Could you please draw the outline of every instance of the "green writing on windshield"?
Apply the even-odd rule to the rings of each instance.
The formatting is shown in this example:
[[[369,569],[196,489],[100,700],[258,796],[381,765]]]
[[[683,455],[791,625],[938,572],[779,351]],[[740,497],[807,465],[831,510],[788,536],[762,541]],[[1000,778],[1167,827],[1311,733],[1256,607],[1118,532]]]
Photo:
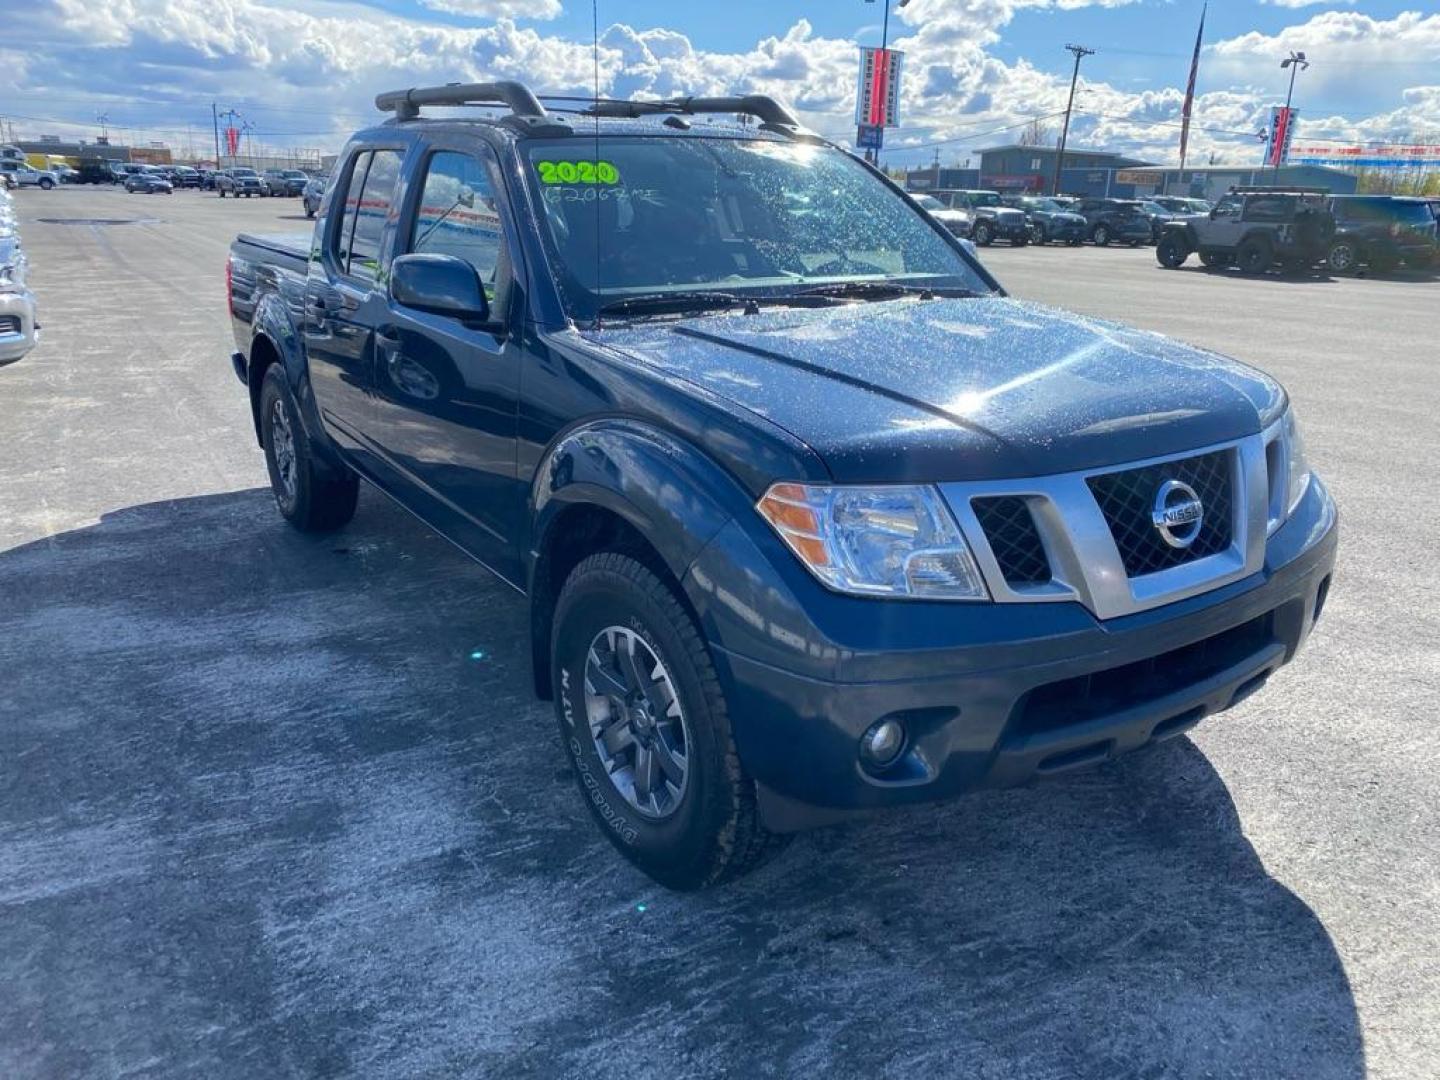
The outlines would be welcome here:
[[[613,163],[606,161],[554,161],[542,160],[534,163],[542,183],[548,185],[597,184],[612,185],[620,183],[619,171]]]

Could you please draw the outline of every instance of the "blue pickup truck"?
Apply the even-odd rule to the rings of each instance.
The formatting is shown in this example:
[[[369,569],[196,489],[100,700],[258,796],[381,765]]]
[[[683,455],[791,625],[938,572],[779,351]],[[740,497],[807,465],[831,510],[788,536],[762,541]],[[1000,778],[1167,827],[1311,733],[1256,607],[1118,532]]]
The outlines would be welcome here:
[[[971,254],[879,172],[803,128],[786,108],[763,96],[642,102],[542,100],[516,82],[399,90],[376,99],[393,118],[353,137],[341,155],[310,238],[240,236],[226,270],[235,355],[280,513],[300,530],[338,529],[353,517],[361,478],[389,494],[528,598],[535,692],[555,703],[561,742],[598,827],[638,867],[673,889],[711,886],[752,868],[787,833],[875,808],[928,801],[1089,765],[1181,733],[1260,688],[1299,648],[1324,605],[1336,553],[1336,506],[1306,461],[1292,406],[1277,382],[1242,364],[1147,333],[1010,299]],[[461,119],[420,115],[433,106],[495,106]]]

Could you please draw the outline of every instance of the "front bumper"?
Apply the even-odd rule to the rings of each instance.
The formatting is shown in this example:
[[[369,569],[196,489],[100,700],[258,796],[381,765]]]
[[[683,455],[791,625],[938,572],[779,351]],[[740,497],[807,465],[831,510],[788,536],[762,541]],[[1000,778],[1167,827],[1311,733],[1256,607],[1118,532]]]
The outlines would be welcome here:
[[[36,321],[36,305],[34,295],[25,289],[19,292],[0,293],[0,363],[12,362],[23,357],[39,343],[40,331]]]
[[[1078,604],[981,605],[867,601],[811,591],[763,550],[764,540],[729,524],[691,567],[686,589],[705,626],[726,692],[740,758],[759,786],[768,826],[783,831],[809,827],[872,808],[945,799],[975,789],[1004,786],[1098,762],[1186,731],[1208,715],[1223,711],[1260,688],[1301,646],[1324,604],[1338,546],[1334,504],[1318,479],[1289,522],[1270,538],[1262,571],[1225,587],[1138,614],[1101,622]],[[887,716],[902,720],[910,737],[898,764],[878,774],[861,766],[857,743],[868,727]]]

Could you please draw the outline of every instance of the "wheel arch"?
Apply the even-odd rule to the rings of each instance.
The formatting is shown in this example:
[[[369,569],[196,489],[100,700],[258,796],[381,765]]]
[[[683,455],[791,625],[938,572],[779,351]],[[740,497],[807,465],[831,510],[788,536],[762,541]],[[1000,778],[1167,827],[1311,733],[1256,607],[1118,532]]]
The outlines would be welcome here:
[[[567,577],[584,558],[603,551],[618,551],[631,555],[671,586],[698,626],[702,625],[681,584],[690,566],[718,532],[753,501],[748,492],[714,460],[672,433],[635,421],[616,419],[592,423],[563,433],[541,460],[532,487],[531,543],[527,568],[527,593],[530,597],[532,668],[536,693],[543,699],[551,699],[550,645],[555,605]]]
[[[340,462],[322,422],[310,387],[302,343],[293,325],[283,297],[272,290],[261,293],[251,318],[252,336],[247,366],[247,381],[256,438],[260,440],[260,397],[264,379],[268,369],[278,363],[282,366],[291,390],[299,406],[301,419],[306,434],[333,466]]]

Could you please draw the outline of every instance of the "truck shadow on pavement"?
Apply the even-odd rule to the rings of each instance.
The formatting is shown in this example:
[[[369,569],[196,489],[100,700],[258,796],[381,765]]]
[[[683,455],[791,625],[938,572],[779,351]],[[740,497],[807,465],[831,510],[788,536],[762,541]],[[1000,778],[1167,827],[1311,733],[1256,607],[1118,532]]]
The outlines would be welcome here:
[[[363,1076],[1362,1077],[1366,1068],[1355,1003],[1335,946],[1311,908],[1266,873],[1214,768],[1185,738],[1085,774],[803,836],[752,877],[699,896],[665,893],[625,865],[591,823],[562,759],[550,707],[531,699],[524,603],[400,511],[366,490],[356,523],[328,538],[303,537],[282,526],[266,492],[255,490],[120,509],[92,525],[0,553],[0,734],[0,1075]],[[1210,723],[1245,723],[1244,708]]]

